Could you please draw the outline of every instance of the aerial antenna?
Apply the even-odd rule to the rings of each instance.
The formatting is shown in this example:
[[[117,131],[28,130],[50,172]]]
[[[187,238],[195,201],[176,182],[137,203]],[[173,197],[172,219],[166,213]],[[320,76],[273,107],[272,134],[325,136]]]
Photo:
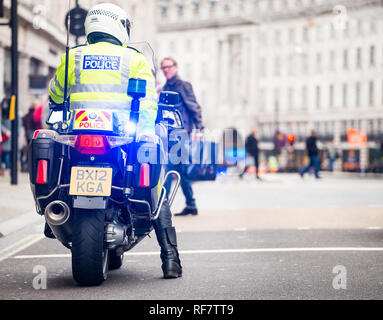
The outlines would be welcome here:
[[[70,12],[71,4],[71,0],[68,0],[68,7],[67,26],[68,26],[67,31],[66,53],[65,70],[65,78],[64,93],[64,97],[63,106],[64,104],[63,113],[63,123],[66,123],[67,119],[67,112],[69,111],[68,90],[68,80],[69,60],[69,35],[71,16]]]

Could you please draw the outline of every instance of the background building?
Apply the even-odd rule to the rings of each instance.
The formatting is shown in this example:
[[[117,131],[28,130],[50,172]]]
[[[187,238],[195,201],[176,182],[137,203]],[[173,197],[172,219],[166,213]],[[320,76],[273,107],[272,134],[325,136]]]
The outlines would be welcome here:
[[[158,3],[159,52],[161,56],[172,55],[180,62],[181,75],[192,82],[203,107],[204,117],[208,127],[221,129],[233,127],[247,131],[254,125],[258,127],[264,156],[274,153],[274,136],[277,128],[286,134],[294,133],[297,139],[293,158],[301,165],[303,159],[304,141],[312,128],[318,132],[321,148],[325,150],[328,142],[333,140],[340,151],[343,162],[347,162],[348,150],[354,150],[360,170],[365,170],[381,157],[379,153],[383,131],[383,40],[383,9],[381,0],[257,0],[193,0],[189,1],[163,0]],[[368,146],[355,148],[347,143],[347,128],[358,129],[367,134]],[[288,158],[287,149],[283,149],[280,159],[282,167],[286,167]],[[342,168],[342,161],[338,161],[338,169]]]
[[[323,150],[333,139],[343,158],[347,158],[348,150],[354,150],[361,170],[378,165],[383,167],[380,150],[383,132],[383,19],[382,0],[128,0],[111,0],[129,12],[132,22],[132,42],[149,41],[156,52],[157,63],[164,57],[172,56],[179,62],[180,77],[192,83],[198,100],[202,104],[205,126],[210,129],[236,128],[241,141],[254,125],[259,128],[260,144],[265,159],[274,152],[274,135],[278,128],[285,134],[294,133],[296,137],[294,156],[295,162],[301,165],[305,139],[311,129],[317,129]],[[66,34],[64,25],[65,15],[68,10],[68,0],[19,0],[19,93],[19,105],[22,116],[35,97],[45,101],[47,97],[46,83],[59,64],[59,57],[65,51]],[[0,30],[0,98],[9,95],[10,81],[10,29],[3,26]],[[366,133],[368,140],[367,146],[355,148],[347,143],[347,129],[352,127]],[[78,0],[79,5],[87,10],[101,0]],[[283,149],[280,159],[282,167],[287,165],[287,149]],[[9,14],[10,0],[5,0],[5,22]],[[158,71],[159,82],[166,82]],[[342,161],[338,161],[338,169],[342,168]],[[72,9],[77,1],[71,0]],[[79,43],[84,43],[86,38],[81,38]],[[72,46],[75,40],[71,37]]]

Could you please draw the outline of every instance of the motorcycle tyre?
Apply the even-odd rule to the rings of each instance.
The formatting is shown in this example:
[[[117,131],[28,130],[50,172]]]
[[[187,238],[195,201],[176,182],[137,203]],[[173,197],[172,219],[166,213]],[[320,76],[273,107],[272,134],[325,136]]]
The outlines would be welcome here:
[[[101,284],[106,279],[108,270],[109,260],[109,252],[104,243],[104,232],[105,214],[104,210],[94,210],[74,209],[74,216],[72,246],[72,272],[74,280],[79,284],[83,286],[96,286]]]

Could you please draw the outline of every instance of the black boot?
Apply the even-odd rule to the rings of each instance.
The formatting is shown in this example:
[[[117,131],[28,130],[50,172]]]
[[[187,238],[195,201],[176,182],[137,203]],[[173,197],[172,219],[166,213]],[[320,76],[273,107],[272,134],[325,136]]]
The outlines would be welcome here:
[[[190,214],[191,215],[198,215],[198,209],[195,207],[188,207],[188,206],[184,208],[182,212],[174,214],[176,215],[174,216],[185,216]]]
[[[164,229],[159,229],[155,228],[157,240],[161,248],[161,254],[162,266],[163,274],[165,279],[181,277],[182,275],[182,268],[177,248],[176,232],[174,227],[169,227]]]

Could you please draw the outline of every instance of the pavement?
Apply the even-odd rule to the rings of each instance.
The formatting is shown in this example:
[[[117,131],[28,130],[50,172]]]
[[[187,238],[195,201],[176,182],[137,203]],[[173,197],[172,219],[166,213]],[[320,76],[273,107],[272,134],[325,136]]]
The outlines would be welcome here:
[[[0,177],[0,237],[6,236],[42,218],[36,213],[34,201],[29,183],[29,177],[27,173],[18,173],[18,185],[11,185],[9,171],[7,171],[4,176]]]
[[[383,200],[381,196],[383,185],[383,175],[350,173],[339,172],[335,173],[323,172],[321,181],[317,181],[308,174],[303,180],[296,173],[282,174],[264,174],[261,181],[255,181],[253,174],[247,174],[242,181],[235,174],[235,169],[227,176],[219,176],[215,182],[200,182],[193,184],[200,212],[199,219],[188,219],[191,217],[177,217],[174,221],[175,225],[180,231],[209,230],[273,229],[320,228],[352,228],[363,227],[368,228],[383,227]],[[10,185],[9,170],[4,177],[0,177],[0,238],[8,235],[27,226],[39,221],[43,221],[42,217],[37,214],[30,186],[28,173],[18,173],[18,186]],[[172,208],[173,213],[181,211],[184,206],[184,198],[181,190],[179,190]],[[313,203],[313,193],[317,195]],[[309,208],[311,215],[306,215]],[[255,197],[248,197],[251,193]]]

